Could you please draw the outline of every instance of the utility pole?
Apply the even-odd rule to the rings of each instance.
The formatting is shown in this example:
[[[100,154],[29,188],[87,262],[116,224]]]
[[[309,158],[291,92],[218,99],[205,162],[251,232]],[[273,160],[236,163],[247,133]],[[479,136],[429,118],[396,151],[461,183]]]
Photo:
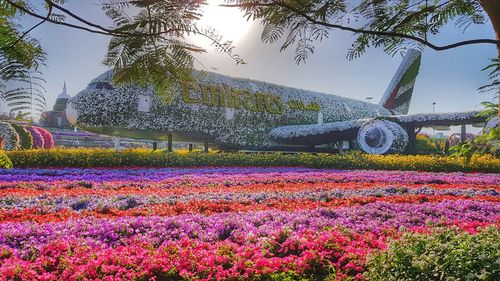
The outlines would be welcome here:
[[[372,97],[366,97],[366,100],[370,103],[372,102],[370,101],[374,98]]]
[[[436,102],[433,102],[432,105],[433,109],[433,113],[436,113]],[[435,134],[435,130],[433,126],[433,137],[434,141],[436,139]]]

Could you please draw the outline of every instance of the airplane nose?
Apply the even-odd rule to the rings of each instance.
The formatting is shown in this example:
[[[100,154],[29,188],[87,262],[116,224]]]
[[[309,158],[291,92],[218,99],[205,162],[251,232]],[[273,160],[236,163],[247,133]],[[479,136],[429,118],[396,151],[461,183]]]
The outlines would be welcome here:
[[[75,125],[77,121],[78,117],[78,113],[77,110],[72,107],[72,103],[68,101],[66,109],[66,114],[67,120],[68,120],[70,124]]]

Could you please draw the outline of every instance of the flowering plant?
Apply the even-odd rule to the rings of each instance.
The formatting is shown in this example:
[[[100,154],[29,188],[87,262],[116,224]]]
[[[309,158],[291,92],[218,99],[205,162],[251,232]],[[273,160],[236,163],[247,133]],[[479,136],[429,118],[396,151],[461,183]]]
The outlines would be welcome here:
[[[339,280],[363,280],[366,272],[373,275],[384,268],[373,261],[373,256],[394,253],[394,243],[403,237],[402,245],[411,245],[406,237],[415,233],[439,236],[441,229],[453,228],[457,234],[481,235],[484,227],[497,228],[500,213],[499,196],[500,176],[496,174],[434,173],[387,171],[351,171],[285,167],[207,167],[203,168],[138,168],[106,169],[102,168],[26,169],[0,170],[0,275],[3,279],[46,280],[97,279],[101,280],[160,279],[195,279],[210,280],[308,278]],[[498,241],[483,238],[476,238],[477,249],[498,248]],[[454,253],[453,243],[448,243],[443,256]],[[418,254],[418,260],[432,259],[427,254]],[[471,273],[482,272],[480,266]]]
[[[54,145],[54,141],[51,133],[45,129],[43,128],[34,126],[33,128],[37,131],[39,132],[43,139],[43,148],[48,149],[52,148]]]
[[[1,144],[3,149],[8,150],[14,150],[18,148],[19,144],[19,136],[16,131],[12,126],[12,125],[6,122],[0,121],[0,137],[2,140]]]
[[[26,126],[27,131],[28,130],[32,137],[32,147],[35,148],[43,148],[44,146],[44,139],[42,135],[39,130],[38,130],[33,126]]]

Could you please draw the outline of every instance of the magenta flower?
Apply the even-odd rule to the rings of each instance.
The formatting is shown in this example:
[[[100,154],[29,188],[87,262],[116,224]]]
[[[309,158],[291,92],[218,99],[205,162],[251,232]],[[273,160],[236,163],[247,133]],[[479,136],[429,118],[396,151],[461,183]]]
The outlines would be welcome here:
[[[32,141],[33,145],[31,146],[35,149],[36,148],[44,148],[44,138],[40,131],[36,129],[38,127],[32,126],[27,126],[26,129],[30,132],[32,137]]]
[[[52,148],[54,145],[54,141],[51,133],[45,129],[40,127],[33,126],[33,128],[39,132],[43,139],[43,148],[48,149]]]

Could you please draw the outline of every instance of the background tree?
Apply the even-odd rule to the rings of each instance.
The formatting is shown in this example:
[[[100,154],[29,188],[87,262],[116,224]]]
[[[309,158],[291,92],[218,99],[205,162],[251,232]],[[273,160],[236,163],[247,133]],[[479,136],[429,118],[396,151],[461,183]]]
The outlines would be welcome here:
[[[16,18],[19,14],[19,10],[4,1],[0,1],[0,98],[4,99],[12,112],[27,111],[36,115],[46,109],[45,96],[45,91],[43,85],[44,81],[41,77],[41,73],[37,71],[38,67],[43,64],[46,58],[44,53],[40,46],[39,42],[27,34],[37,26],[26,32],[21,32],[20,27],[16,22]],[[28,8],[28,3],[23,1],[18,1],[18,5]],[[14,87],[9,88],[7,84],[14,85]]]
[[[483,24],[490,21],[499,37],[500,0],[360,0],[356,1],[338,0],[227,0],[227,5],[243,9],[248,17],[261,20],[264,26],[262,41],[272,43],[285,36],[281,50],[295,45],[296,63],[302,63],[314,50],[314,42],[327,37],[332,29],[339,29],[355,33],[355,40],[348,53],[348,58],[353,59],[364,53],[368,47],[383,47],[386,52],[392,55],[410,47],[422,48],[427,47],[437,50],[445,50],[471,44],[489,44],[499,47],[499,39],[477,39],[454,42],[441,46],[432,43],[427,36],[439,34],[444,26],[453,21],[459,28],[465,29],[472,24]],[[218,50],[228,53],[237,63],[244,63],[237,55],[232,54],[232,45],[228,42],[224,42],[213,30],[201,29],[196,25],[200,17],[200,7],[205,4],[205,0],[104,0],[103,10],[114,23],[114,27],[106,28],[82,17],[64,7],[64,0],[40,0],[45,6],[46,13],[40,13],[21,0],[0,0],[0,3],[25,15],[41,19],[40,24],[47,22],[112,37],[104,63],[115,68],[115,82],[120,83],[134,82],[143,85],[154,85],[160,94],[170,94],[173,83],[189,78],[195,54],[205,51],[201,48],[188,43],[185,38],[193,33],[210,38]],[[72,23],[67,22],[65,18],[72,18]]]
[[[357,1],[337,0],[226,0],[226,6],[239,8],[245,11],[247,17],[260,20],[264,26],[261,38],[263,42],[273,43],[284,37],[281,50],[295,46],[295,59],[296,63],[304,62],[314,51],[314,42],[326,38],[332,30],[341,30],[354,33],[355,40],[347,54],[348,59],[356,58],[365,52],[368,47],[382,47],[384,51],[392,55],[409,48],[421,48],[427,47],[439,51],[446,50],[472,44],[489,44],[497,48],[500,59],[500,0],[361,0]],[[442,46],[434,43],[428,38],[439,34],[445,25],[452,23],[465,31],[471,24],[484,24],[490,22],[496,35],[497,39],[476,39],[450,43]],[[495,91],[500,95],[498,86]]]
[[[196,35],[203,36],[211,40],[216,49],[227,54],[237,63],[244,63],[240,57],[232,52],[233,48],[230,42],[224,42],[214,29],[201,28],[197,25],[201,15],[201,6],[207,3],[203,0],[106,0],[102,2],[102,8],[106,15],[113,21],[114,25],[108,28],[80,16],[75,12],[66,8],[63,0],[43,0],[46,15],[42,14],[34,7],[28,6],[23,1],[7,0],[0,0],[4,4],[20,12],[25,16],[41,19],[40,25],[45,22],[104,35],[111,37],[107,53],[103,61],[107,65],[112,66],[115,70],[114,79],[117,84],[134,83],[144,86],[151,85],[155,87],[158,94],[171,98],[175,93],[173,86],[190,79],[193,62],[197,53],[205,52],[203,48],[190,43],[185,39],[190,35]],[[71,23],[66,19],[72,19]]]

